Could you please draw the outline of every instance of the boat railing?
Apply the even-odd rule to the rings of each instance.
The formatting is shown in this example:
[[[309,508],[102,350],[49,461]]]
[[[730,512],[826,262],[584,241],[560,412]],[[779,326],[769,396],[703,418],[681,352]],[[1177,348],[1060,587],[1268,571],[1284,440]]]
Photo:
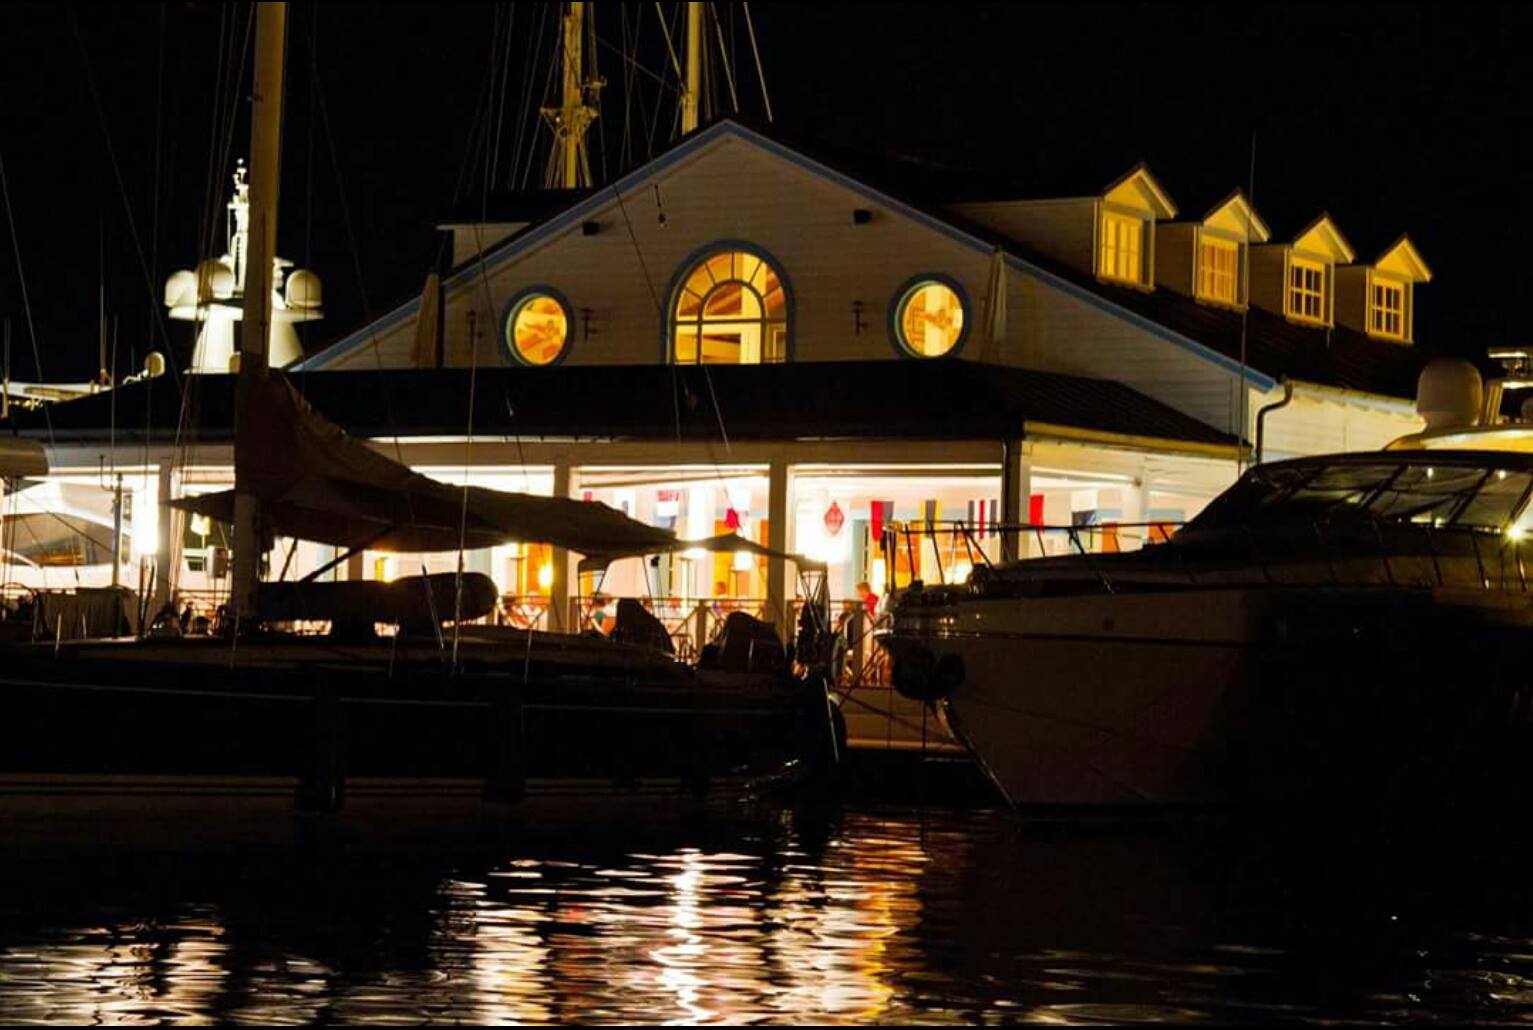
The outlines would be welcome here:
[[[930,582],[924,574],[928,569],[936,573],[936,583],[962,583],[974,569],[1018,558],[1076,555],[1085,557],[1129,551],[1168,542],[1183,523],[1175,521],[1107,522],[1084,525],[1053,525],[1026,523],[978,523],[961,520],[936,521],[886,525],[880,544],[890,587],[914,580]],[[1102,573],[1103,586],[1111,589],[1110,580]]]
[[[1221,558],[1203,542],[1195,548],[1176,536],[1179,522],[1105,523],[1083,526],[986,524],[982,527],[960,521],[887,526],[881,544],[888,570],[905,570],[905,576],[890,576],[891,586],[916,581],[953,585],[965,582],[977,567],[992,568],[1012,558],[1080,556],[1088,573],[1106,593],[1116,592],[1128,579],[1165,578],[1199,586],[1245,583],[1258,576],[1261,583],[1288,585],[1469,587],[1527,594],[1532,586],[1524,535],[1517,530],[1379,518],[1349,510],[1341,517],[1292,520],[1276,532],[1241,523],[1213,528],[1225,540]],[[1150,547],[1175,560],[1148,567],[1142,564],[1123,565],[1102,560],[1105,556]],[[935,570],[934,580],[920,573]]]

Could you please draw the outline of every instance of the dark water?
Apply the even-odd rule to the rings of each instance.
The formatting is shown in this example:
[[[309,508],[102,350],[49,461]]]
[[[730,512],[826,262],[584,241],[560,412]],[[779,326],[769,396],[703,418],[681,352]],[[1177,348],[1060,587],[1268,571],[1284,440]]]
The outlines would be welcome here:
[[[847,811],[824,823],[777,812],[702,821],[601,820],[571,828],[523,826],[464,841],[395,839],[385,846],[321,832],[293,841],[184,852],[170,846],[10,850],[0,870],[0,1018],[7,1022],[129,1023],[230,1021],[272,1023],[697,1022],[1526,1021],[1533,1019],[1533,868],[1523,848],[1416,828],[1363,838],[1315,830],[1295,834],[1259,826],[1022,824],[1008,814]]]

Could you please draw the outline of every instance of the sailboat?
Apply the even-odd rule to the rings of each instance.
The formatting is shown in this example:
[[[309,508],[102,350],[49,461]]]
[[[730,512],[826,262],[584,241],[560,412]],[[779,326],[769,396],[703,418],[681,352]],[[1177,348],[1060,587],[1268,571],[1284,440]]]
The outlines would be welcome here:
[[[545,542],[587,555],[587,561],[675,549],[676,537],[600,504],[450,486],[418,474],[356,441],[308,405],[284,376],[267,368],[286,4],[258,3],[250,175],[249,263],[238,362],[234,490],[181,500],[178,508],[234,524],[234,586],[224,635],[200,639],[134,639],[17,645],[0,655],[0,808],[17,798],[140,796],[296,797],[302,808],[334,811],[350,796],[468,796],[514,802],[536,792],[700,793],[758,776],[822,766],[836,752],[835,721],[822,676],[796,661],[765,627],[737,623],[698,668],[676,660],[656,622],[636,604],[620,611],[611,637],[551,633],[472,624],[492,610],[497,594],[489,578],[472,573],[409,577],[391,582],[260,583],[259,558],[277,535],[331,544],[344,552],[373,547],[400,552],[475,548],[511,540]],[[282,630],[291,622],[328,623],[326,635],[299,635]]]

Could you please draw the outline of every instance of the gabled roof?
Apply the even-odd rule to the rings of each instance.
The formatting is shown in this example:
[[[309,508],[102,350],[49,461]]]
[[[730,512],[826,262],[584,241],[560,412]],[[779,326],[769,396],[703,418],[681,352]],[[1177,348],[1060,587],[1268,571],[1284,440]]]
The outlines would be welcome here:
[[[1296,249],[1324,250],[1332,256],[1336,263],[1345,264],[1352,263],[1356,256],[1355,251],[1328,212],[1323,212],[1295,235],[1290,245]]]
[[[723,119],[691,133],[650,161],[605,187],[575,202],[547,220],[527,226],[451,271],[443,280],[444,292],[472,283],[522,253],[590,219],[617,196],[639,190],[671,168],[720,141],[731,138],[748,143],[866,198],[872,204],[908,218],[988,256],[1001,247],[1011,268],[1047,282],[1084,301],[1234,372],[1239,367],[1215,350],[1164,327],[1145,323],[1093,288],[1045,268],[1046,262],[1012,239],[970,223],[947,211],[924,207],[847,174],[808,154],[802,146],[789,146],[765,131],[733,119]],[[294,371],[317,370],[330,360],[363,345],[416,314],[420,298],[413,294],[388,313],[291,366]],[[1276,381],[1258,371],[1246,370],[1255,385],[1270,389]],[[1138,165],[1116,181],[1124,181],[1141,171]]]
[[[989,256],[1001,249],[1009,269],[1033,278],[1233,373],[1243,375],[1254,387],[1271,390],[1284,375],[1320,384],[1405,398],[1413,397],[1420,358],[1412,349],[1381,344],[1351,330],[1300,327],[1257,311],[1250,311],[1245,349],[1240,346],[1240,314],[1208,307],[1165,290],[1146,292],[1101,282],[992,229],[974,223],[930,201],[918,202],[897,188],[882,186],[871,164],[856,177],[810,154],[802,144],[789,145],[766,131],[727,118],[700,129],[608,187],[580,199],[546,221],[530,225],[455,270],[445,279],[444,288],[462,285],[557,234],[577,228],[618,193],[636,190],[678,163],[725,138],[739,139],[866,198],[870,204],[909,218],[954,241]],[[413,315],[419,299],[414,295],[386,315],[298,363],[297,369],[318,369],[327,356],[347,352]],[[1327,214],[1307,225],[1306,232],[1324,223],[1335,229]],[[1119,179],[1133,175],[1143,166],[1137,166]]]
[[[1114,195],[1131,191],[1145,201],[1155,213],[1156,218],[1162,220],[1174,218],[1178,212],[1175,204],[1144,162],[1140,162],[1111,182],[1103,189],[1101,195],[1105,198],[1112,199]]]
[[[1205,224],[1219,220],[1227,216],[1238,224],[1242,233],[1248,234],[1249,241],[1253,243],[1265,243],[1271,238],[1271,230],[1248,199],[1243,189],[1237,188],[1208,208],[1199,221]]]
[[[1416,282],[1429,282],[1432,277],[1432,272],[1407,234],[1402,234],[1379,255],[1373,263],[1373,267],[1399,274],[1403,278]]]

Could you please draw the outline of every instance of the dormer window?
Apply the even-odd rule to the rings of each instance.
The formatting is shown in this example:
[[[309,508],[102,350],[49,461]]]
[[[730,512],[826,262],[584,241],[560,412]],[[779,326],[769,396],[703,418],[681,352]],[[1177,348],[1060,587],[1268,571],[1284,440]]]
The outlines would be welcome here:
[[[1234,306],[1240,303],[1239,284],[1240,244],[1232,241],[1203,234],[1199,244],[1197,298],[1215,303]]]
[[[1407,236],[1401,236],[1371,264],[1344,267],[1338,270],[1337,289],[1337,320],[1352,328],[1364,331],[1373,338],[1394,343],[1413,343],[1415,284],[1431,281],[1431,270]]]
[[[1094,202],[1096,216],[1096,242],[1095,273],[1102,281],[1148,290],[1153,288],[1155,268],[1155,226],[1158,221],[1175,218],[1175,207],[1145,166],[1141,164],[1131,169],[1108,186]]]
[[[1142,256],[1145,221],[1140,218],[1111,211],[1103,211],[1099,273],[1102,277],[1136,285],[1143,283]]]
[[[1328,324],[1326,266],[1321,262],[1295,256],[1290,257],[1289,278],[1287,294],[1287,314],[1295,319],[1323,324]]]
[[[1406,284],[1375,280],[1370,289],[1369,329],[1372,334],[1403,340],[1407,338],[1405,316]]]
[[[1158,284],[1207,306],[1243,310],[1248,305],[1249,273],[1252,244],[1260,245],[1269,239],[1270,231],[1238,188],[1212,206],[1197,221],[1157,223],[1155,227],[1157,255],[1155,272]]]

